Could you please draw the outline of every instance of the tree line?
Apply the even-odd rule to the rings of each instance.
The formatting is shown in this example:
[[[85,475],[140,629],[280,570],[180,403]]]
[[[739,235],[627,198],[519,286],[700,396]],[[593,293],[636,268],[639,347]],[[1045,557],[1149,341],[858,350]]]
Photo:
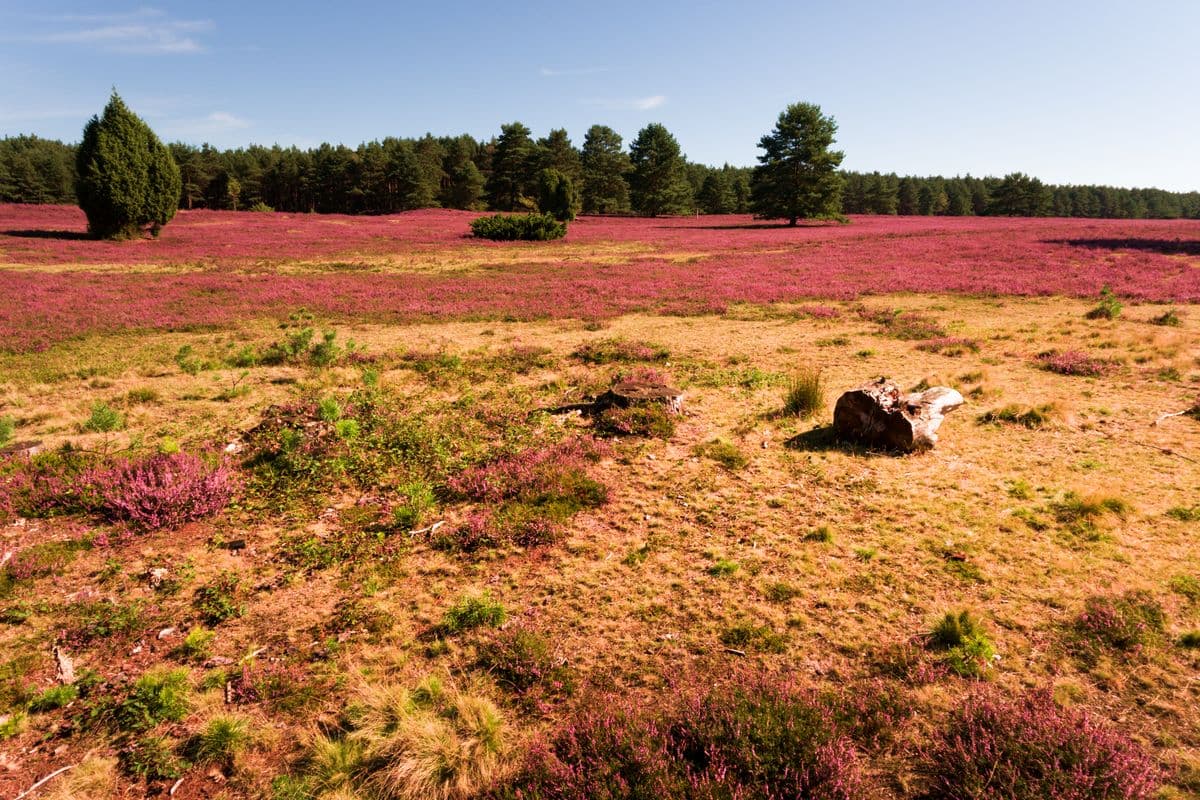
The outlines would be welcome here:
[[[626,149],[623,138],[608,126],[593,125],[578,148],[562,128],[536,139],[527,126],[515,121],[484,142],[467,135],[453,137],[387,138],[350,147],[326,144],[310,149],[255,146],[228,150],[174,143],[167,145],[182,174],[179,208],[241,209],[266,208],[292,212],[379,214],[434,207],[476,210],[537,210],[544,170],[553,170],[570,180],[582,213],[659,215],[750,213],[753,168],[702,165],[687,160],[674,136],[661,124],[646,125]],[[1074,216],[1116,218],[1200,218],[1200,193],[1085,185],[1050,185],[1018,172],[1002,177],[922,177],[842,171],[841,211],[846,214]],[[0,203],[75,203],[75,145],[28,135],[0,138]]]

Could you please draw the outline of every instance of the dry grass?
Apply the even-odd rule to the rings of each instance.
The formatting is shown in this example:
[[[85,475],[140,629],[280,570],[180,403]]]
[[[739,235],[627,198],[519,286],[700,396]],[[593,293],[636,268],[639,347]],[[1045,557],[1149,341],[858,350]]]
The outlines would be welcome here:
[[[670,370],[685,392],[685,413],[670,440],[628,439],[598,469],[611,494],[609,504],[573,518],[565,543],[531,555],[514,549],[465,558],[413,541],[393,568],[354,565],[295,576],[273,556],[280,533],[331,536],[360,497],[330,497],[332,513],[284,522],[236,517],[140,538],[133,546],[80,553],[54,580],[56,599],[96,583],[106,558],[120,558],[124,571],[101,589],[114,599],[149,596],[142,575],[154,559],[191,560],[196,572],[181,597],[226,569],[241,573],[255,587],[243,617],[220,624],[211,652],[235,660],[263,646],[277,659],[326,658],[311,673],[333,679],[356,667],[368,676],[365,730],[391,730],[353,745],[386,761],[369,786],[390,797],[461,796],[502,766],[504,749],[487,743],[496,708],[465,694],[446,703],[454,714],[411,714],[409,686],[433,669],[467,669],[475,659],[469,639],[432,645],[421,637],[460,596],[487,591],[515,615],[534,615],[583,681],[651,692],[680,665],[723,656],[722,633],[747,621],[779,633],[779,653],[750,654],[768,665],[798,665],[816,675],[869,673],[872,651],[917,636],[948,609],[972,608],[1001,657],[988,676],[1003,688],[1050,683],[1147,737],[1167,765],[1200,761],[1200,700],[1193,680],[1196,652],[1163,647],[1135,671],[1119,664],[1084,667],[1055,645],[1096,586],[1151,592],[1163,602],[1174,638],[1200,625],[1200,610],[1170,592],[1170,581],[1200,559],[1196,523],[1167,516],[1168,509],[1193,506],[1200,486],[1200,424],[1185,416],[1150,425],[1160,414],[1186,407],[1200,387],[1200,332],[1194,314],[1181,315],[1183,328],[1163,329],[1139,321],[1164,309],[1141,306],[1098,328],[1081,319],[1089,304],[1057,298],[1013,300],[873,297],[874,309],[905,308],[937,320],[950,334],[980,341],[980,351],[949,358],[882,334],[852,313],[818,321],[781,313],[754,318],[625,316],[596,331],[573,322],[336,326],[376,356],[379,386],[404,398],[416,414],[471,396],[486,405],[520,401],[523,409],[558,405],[603,387],[614,367],[582,365],[568,356],[582,344],[615,338],[659,343],[671,352]],[[0,415],[16,418],[15,440],[119,449],[132,441],[228,442],[255,424],[266,406],[297,396],[342,393],[362,383],[361,369],[251,368],[247,394],[222,402],[214,397],[240,370],[222,368],[187,376],[172,361],[181,345],[219,353],[226,343],[265,345],[278,335],[271,321],[227,331],[108,337],[63,344],[39,355],[0,356]],[[906,387],[940,382],[963,386],[969,406],[948,418],[932,453],[898,458],[835,448],[809,432],[827,421],[780,416],[781,384],[746,375],[792,375],[800,365],[819,368],[829,403],[844,389],[885,373]],[[355,632],[329,647],[319,629],[343,596],[366,597],[391,623],[378,637]],[[1080,346],[1126,362],[1115,374],[1092,379],[1055,375],[1030,364],[1034,353]],[[1103,536],[1080,536],[1056,512],[1067,496],[1117,498],[1129,507],[1095,515]],[[478,364],[519,344],[548,348],[545,364],[516,375]],[[67,522],[38,520],[1,531],[5,549],[68,535]],[[37,609],[23,626],[0,626],[0,652],[24,650],[32,631],[53,630],[61,618]],[[398,359],[408,349],[459,355],[465,368],[423,376]],[[108,402],[126,416],[125,430],[104,435],[76,431],[96,401]],[[988,410],[1053,408],[1048,425],[975,423]],[[341,710],[348,693],[333,689],[299,717],[277,717],[284,729],[299,730],[305,716]],[[746,460],[736,471],[697,454],[696,446],[724,441]],[[293,736],[283,736],[263,758],[266,779],[297,754]],[[951,687],[923,688],[920,701],[933,710],[954,703]],[[324,789],[344,792],[361,774],[342,764],[349,777]],[[237,555],[211,543],[237,537],[247,542]],[[716,557],[739,566],[730,575],[710,575]],[[30,780],[0,776],[0,795]],[[147,387],[158,399],[132,403],[129,392]],[[433,520],[457,521],[454,508],[439,508]],[[824,526],[831,541],[808,541],[805,535]],[[39,717],[33,717],[24,743],[39,735]],[[560,425],[587,428],[587,421],[565,416]],[[1177,382],[1158,378],[1163,368],[1178,370]],[[144,650],[139,666],[160,657]],[[98,652],[87,663],[105,667]]]

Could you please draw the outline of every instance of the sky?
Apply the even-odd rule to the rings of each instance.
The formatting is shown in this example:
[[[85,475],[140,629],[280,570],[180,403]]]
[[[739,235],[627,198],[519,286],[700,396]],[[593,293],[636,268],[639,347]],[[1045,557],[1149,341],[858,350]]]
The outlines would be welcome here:
[[[1200,1],[980,2],[676,2],[456,2],[273,2],[249,0],[141,4],[95,0],[19,2],[0,0],[0,137],[25,133],[76,142],[88,117],[101,111],[113,87],[164,139],[227,148],[255,144],[312,147],[325,141],[350,145],[383,137],[469,133],[481,139],[497,135],[501,124],[519,119],[538,136],[563,126],[578,146],[591,124],[608,124],[629,141],[650,121],[667,125],[691,161],[715,164],[756,164],[757,144],[789,102],[813,102],[837,120],[846,169],[926,175],[1000,175],[1019,170],[1053,183],[1083,183],[1200,191]]]

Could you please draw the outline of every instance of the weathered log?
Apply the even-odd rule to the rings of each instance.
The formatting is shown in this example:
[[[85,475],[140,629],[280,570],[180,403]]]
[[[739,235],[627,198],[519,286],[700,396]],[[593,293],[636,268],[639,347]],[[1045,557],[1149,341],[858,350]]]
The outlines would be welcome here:
[[[924,391],[903,395],[895,383],[884,377],[844,393],[837,401],[834,412],[834,428],[838,438],[854,441],[875,448],[908,452],[932,448],[938,442],[936,433],[946,414],[963,405],[964,400],[960,393],[948,387],[934,387]]]
[[[598,397],[592,404],[594,411],[598,413],[608,408],[616,407],[625,408],[656,403],[663,404],[670,413],[677,414],[682,413],[682,391],[664,383],[631,380],[618,382]]]

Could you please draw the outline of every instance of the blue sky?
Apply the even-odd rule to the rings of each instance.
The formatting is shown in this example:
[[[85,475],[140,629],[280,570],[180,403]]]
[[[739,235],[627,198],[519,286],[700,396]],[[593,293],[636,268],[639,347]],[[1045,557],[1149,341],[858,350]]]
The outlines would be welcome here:
[[[514,2],[261,2],[119,3],[115,2],[0,2],[0,136],[26,132],[75,142],[87,118],[102,108],[112,86],[163,138],[230,147],[253,143],[310,146],[326,141],[350,144],[391,135],[451,134],[494,135],[501,123],[520,119],[539,136],[564,126],[578,145],[591,123],[607,123],[629,140],[648,122],[662,122],[674,133],[690,159],[710,163],[754,164],[757,141],[789,102],[813,101],[838,120],[846,168],[921,174],[1001,174],[1019,169],[1052,182],[1200,189],[1200,2],[829,2]]]

